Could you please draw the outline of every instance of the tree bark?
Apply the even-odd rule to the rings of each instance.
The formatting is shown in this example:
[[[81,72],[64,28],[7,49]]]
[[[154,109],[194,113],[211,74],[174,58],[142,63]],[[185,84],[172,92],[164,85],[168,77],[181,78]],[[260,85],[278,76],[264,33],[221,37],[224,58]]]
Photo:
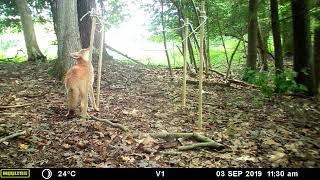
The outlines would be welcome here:
[[[314,30],[314,48],[313,52],[314,66],[315,84],[315,94],[319,94],[320,92],[320,15],[319,13],[315,15],[316,25],[315,29]],[[320,7],[320,1],[318,0],[316,5],[319,9]]]
[[[248,36],[248,53],[246,67],[251,70],[256,70],[257,51],[257,32],[258,34],[257,27],[257,18],[258,4],[258,0],[249,0],[249,17]]]
[[[24,34],[25,43],[27,51],[28,57],[28,61],[44,61],[47,59],[46,58],[42,53],[39,48],[36,38],[34,27],[32,19],[31,12],[29,8],[26,0],[15,0],[17,8],[19,12],[23,30]]]
[[[293,26],[291,17],[286,19],[282,20],[281,21],[280,25],[282,30],[281,32],[281,36],[283,43],[283,55],[287,57],[292,56],[294,52],[293,43],[293,31],[292,26]],[[287,6],[285,5],[289,2],[287,1],[281,1],[283,0],[279,1],[279,2],[281,6]],[[289,10],[285,12],[281,12],[288,14],[288,17],[290,17],[292,16],[290,9]],[[289,3],[289,9],[291,6],[290,1]]]
[[[270,7],[271,15],[272,29],[274,45],[275,57],[275,63],[276,73],[279,74],[282,72],[283,72],[283,60],[282,49],[281,38],[280,31],[281,33],[279,22],[278,4],[278,0],[270,0]]]
[[[257,46],[260,47],[259,49],[261,60],[262,68],[260,68],[264,71],[267,71],[268,69],[268,64],[267,59],[268,57],[266,45],[264,36],[263,36],[259,23],[257,23]]]
[[[57,0],[57,27],[58,51],[58,59],[55,65],[55,75],[58,79],[62,80],[63,77],[66,72],[74,63],[70,56],[70,53],[81,50],[81,45],[80,40],[78,23],[77,6],[77,0]]]
[[[88,48],[90,43],[91,28],[92,24],[92,19],[89,14],[80,21],[80,17],[81,19],[89,10],[90,12],[92,8],[96,9],[96,5],[95,1],[91,0],[77,0],[77,9],[79,28],[80,36],[81,40],[81,44],[82,48]],[[99,43],[95,43],[95,47],[98,47],[98,44],[101,44]],[[101,39],[98,37],[94,39]],[[94,34],[97,35],[97,32]]]
[[[58,32],[57,27],[57,1],[55,0],[49,0],[50,8],[53,21],[54,29],[54,30],[57,36],[57,30]]]
[[[293,65],[294,67],[294,71],[298,73],[295,79],[298,84],[301,84],[306,86],[310,95],[314,94],[314,81],[312,69],[311,47],[310,30],[310,18],[307,12],[309,4],[309,0],[291,0],[293,20],[294,55],[294,61]]]

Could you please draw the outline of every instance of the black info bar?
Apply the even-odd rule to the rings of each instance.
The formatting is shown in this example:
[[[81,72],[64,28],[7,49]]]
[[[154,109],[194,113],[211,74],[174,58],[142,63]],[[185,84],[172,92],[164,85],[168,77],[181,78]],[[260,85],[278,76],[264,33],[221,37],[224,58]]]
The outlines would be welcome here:
[[[154,179],[188,179],[193,178],[198,180],[203,179],[313,179],[320,176],[320,168],[241,168],[29,168],[23,168],[21,169],[17,168],[13,169],[1,168],[0,178],[3,179],[54,179],[72,179],[76,180],[99,179],[135,179],[139,178]]]

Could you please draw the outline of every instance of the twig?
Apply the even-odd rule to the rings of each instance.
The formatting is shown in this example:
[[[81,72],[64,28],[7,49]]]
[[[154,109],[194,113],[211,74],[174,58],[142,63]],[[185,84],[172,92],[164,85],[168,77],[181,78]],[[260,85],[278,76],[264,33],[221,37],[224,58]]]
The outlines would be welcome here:
[[[175,133],[164,132],[160,133],[153,133],[149,135],[155,138],[184,138],[188,139],[192,138],[198,141],[203,142],[214,142],[213,140],[209,138],[199,134],[195,133]]]
[[[20,131],[15,133],[0,139],[0,143],[1,143],[9,139],[11,139],[22,135],[26,134],[26,131]]]
[[[137,60],[136,60],[121,52],[110,46],[106,44],[105,45],[106,48],[119,54],[136,63],[141,65],[145,66],[145,65]]]
[[[108,124],[111,126],[118,128],[124,131],[128,131],[129,129],[126,127],[120,124],[111,122],[110,120],[105,119],[101,119],[94,116],[90,116],[89,120],[90,119],[91,119],[107,123]]]
[[[223,147],[223,145],[219,143],[212,141],[214,142],[194,143],[196,144],[194,144],[182,146],[178,147],[179,152],[180,151],[183,151],[195,149],[203,147],[219,148]]]
[[[33,105],[30,103],[28,104],[17,105],[7,106],[0,106],[0,109],[4,109],[15,108],[27,106]]]
[[[35,95],[31,94],[26,94],[22,96],[29,98],[34,98],[43,96],[50,93],[50,91],[46,91],[44,92],[40,93],[42,94],[33,94]]]
[[[171,151],[161,151],[158,153],[165,155],[181,155],[182,153],[183,152]]]

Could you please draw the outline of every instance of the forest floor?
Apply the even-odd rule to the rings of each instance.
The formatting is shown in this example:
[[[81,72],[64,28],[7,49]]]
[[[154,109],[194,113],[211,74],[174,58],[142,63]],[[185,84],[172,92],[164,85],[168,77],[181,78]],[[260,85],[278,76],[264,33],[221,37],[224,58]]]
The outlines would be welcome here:
[[[105,123],[92,120],[83,120],[76,118],[70,120],[63,117],[67,113],[65,88],[61,82],[56,80],[49,75],[49,70],[52,66],[52,62],[39,64],[31,63],[4,63],[0,65],[0,139],[16,132],[26,130],[27,134],[0,143],[0,167],[7,167],[320,167],[320,103],[311,98],[305,98],[276,94],[269,98],[263,97],[259,91],[251,87],[245,87],[233,84],[229,85],[224,84],[222,78],[213,73],[206,81],[210,81],[204,87],[204,100],[203,115],[204,123],[203,134],[224,145],[222,149],[206,148],[179,152],[176,148],[193,142],[182,138],[174,139],[161,139],[153,138],[147,133],[166,132],[190,132],[197,131],[195,122],[197,118],[197,84],[187,84],[187,108],[181,108],[181,70],[174,70],[174,80],[171,81],[166,69],[153,67],[146,67],[116,63],[104,63],[101,90],[101,103],[100,112],[90,112],[91,115],[115,121],[129,128],[129,132],[122,131]],[[21,107],[9,107],[21,104]]]

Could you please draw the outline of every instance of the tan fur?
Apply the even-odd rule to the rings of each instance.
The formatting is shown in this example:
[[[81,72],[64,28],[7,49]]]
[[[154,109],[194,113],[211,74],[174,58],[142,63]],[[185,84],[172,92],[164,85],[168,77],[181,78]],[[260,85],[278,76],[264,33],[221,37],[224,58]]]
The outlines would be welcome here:
[[[66,116],[70,118],[75,116],[75,110],[78,105],[79,99],[80,96],[80,108],[82,117],[88,115],[86,111],[85,103],[86,87],[86,83],[88,79],[88,88],[87,97],[89,94],[91,105],[94,110],[99,111],[95,103],[93,91],[94,74],[92,65],[89,61],[89,49],[83,49],[78,52],[72,53],[69,55],[76,60],[76,65],[75,65],[69,69],[65,76],[64,82],[67,90],[68,98],[67,96],[68,106],[69,110]]]

